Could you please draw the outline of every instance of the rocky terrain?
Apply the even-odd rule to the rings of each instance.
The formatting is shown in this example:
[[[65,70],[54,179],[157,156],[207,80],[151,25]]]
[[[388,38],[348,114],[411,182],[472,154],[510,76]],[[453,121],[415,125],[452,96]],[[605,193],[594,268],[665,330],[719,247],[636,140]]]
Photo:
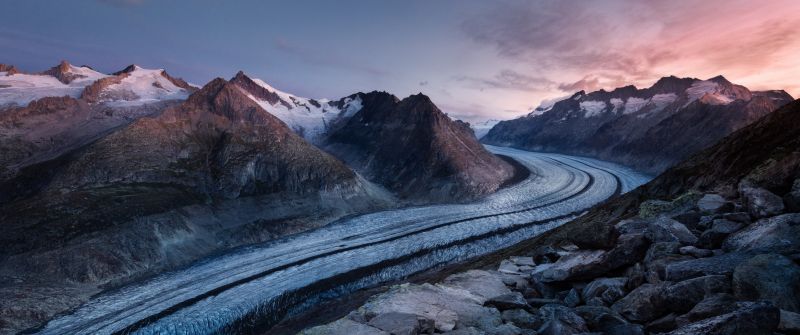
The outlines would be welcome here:
[[[349,118],[342,121],[331,130],[323,143],[325,149],[348,163],[369,179],[381,184],[398,193],[401,197],[431,199],[438,201],[449,199],[473,199],[496,190],[515,174],[512,165],[491,154],[479,144],[468,124],[450,119],[426,96],[419,94],[410,96],[401,100],[385,92],[358,93],[353,97],[360,100],[361,108]]]
[[[49,148],[32,146],[30,152],[47,152],[9,175],[4,183],[0,217],[3,227],[0,269],[0,295],[6,303],[0,309],[0,323],[5,330],[34,326],[67,309],[72,308],[100,290],[179,266],[220,250],[262,241],[320,226],[343,216],[392,206],[393,196],[381,188],[363,179],[340,161],[315,147],[297,135],[281,121],[264,110],[236,85],[221,79],[215,79],[181,103],[110,131],[86,132],[87,139],[66,139],[57,155],[49,156]],[[64,98],[43,98],[25,107],[10,110],[8,124],[24,123],[36,130],[38,111],[50,116],[41,122],[48,125],[58,114],[82,120],[81,113],[90,113],[94,110],[85,99]],[[23,148],[17,141],[6,148]],[[21,131],[19,138],[29,135]]]
[[[500,253],[509,256],[499,264],[455,274],[436,284],[401,284],[371,298],[366,304],[335,322],[305,330],[302,334],[583,334],[800,334],[800,183],[800,101],[795,101],[688,159],[638,189],[602,205],[570,223]]]
[[[658,174],[694,153],[711,145],[736,130],[744,127],[792,100],[791,96],[783,91],[751,91],[744,86],[733,84],[720,75],[707,80],[691,78],[663,77],[649,88],[639,89],[633,86],[625,86],[609,92],[604,90],[588,93],[581,91],[551,105],[541,106],[525,117],[498,123],[482,139],[483,143],[540,151],[557,152],[589,156],[617,162],[647,172]]]

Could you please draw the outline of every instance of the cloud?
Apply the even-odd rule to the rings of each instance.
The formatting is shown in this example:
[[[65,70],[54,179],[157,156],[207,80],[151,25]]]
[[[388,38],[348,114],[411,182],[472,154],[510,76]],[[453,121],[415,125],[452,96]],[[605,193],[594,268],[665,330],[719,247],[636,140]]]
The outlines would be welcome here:
[[[476,88],[481,90],[486,89],[499,89],[525,91],[539,91],[548,89],[554,85],[554,82],[546,78],[526,75],[515,71],[506,69],[501,71],[491,78],[483,78],[468,76],[458,76],[454,78],[457,81],[467,83],[469,87]]]
[[[558,85],[558,89],[565,92],[574,92],[582,90],[588,92],[594,91],[600,88],[599,83],[599,79],[596,77],[588,78],[590,77],[585,77],[573,83],[562,83]]]
[[[800,2],[788,0],[776,0],[756,6],[744,1],[693,1],[690,6],[683,2],[659,0],[642,2],[621,0],[596,2],[564,0],[558,1],[517,2],[513,1],[501,2],[461,21],[461,30],[471,41],[495,50],[500,57],[531,68],[538,73],[565,83],[556,86],[561,90],[607,87],[612,84],[640,84],[654,81],[659,77],[671,74],[700,77],[718,73],[737,76],[747,76],[765,71],[773,71],[778,63],[790,63],[796,69],[800,69],[796,54],[800,49],[800,17],[785,14],[800,11]]]
[[[419,82],[419,86],[426,86],[430,83],[427,81],[428,80]]]
[[[389,73],[384,70],[371,67],[360,63],[356,59],[349,58],[330,52],[322,53],[317,49],[312,49],[294,44],[284,39],[279,38],[274,41],[274,45],[280,50],[297,58],[309,64],[326,67],[350,70],[373,76],[384,76]]]

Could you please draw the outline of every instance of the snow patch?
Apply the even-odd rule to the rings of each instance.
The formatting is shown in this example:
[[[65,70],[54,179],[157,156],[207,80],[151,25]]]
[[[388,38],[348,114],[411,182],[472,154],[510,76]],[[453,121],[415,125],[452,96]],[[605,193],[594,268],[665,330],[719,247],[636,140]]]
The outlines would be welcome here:
[[[612,104],[613,108],[611,112],[614,113],[618,113],[624,105],[624,101],[622,99],[618,98],[611,98],[609,102]]]
[[[77,78],[68,84],[63,83],[53,76],[41,74],[19,74],[8,75],[4,72],[0,77],[0,106],[8,106],[12,105],[25,106],[32,101],[47,97],[54,97],[69,96],[77,99],[81,94],[86,86],[103,77],[107,77],[107,75],[97,72],[87,67],[76,67],[71,65],[68,72],[85,77]]]
[[[126,106],[137,105],[164,100],[182,100],[187,98],[189,94],[188,91],[174,84],[163,75],[164,69],[145,69],[135,65],[134,70],[128,73],[127,77],[122,79],[120,83],[110,85],[104,89],[101,96],[103,101],[110,101],[112,105],[119,105]]]
[[[626,100],[624,111],[624,115],[636,113],[649,103],[649,99],[644,99],[635,97],[631,97]]]
[[[327,99],[318,100],[300,97],[278,90],[260,79],[251,78],[252,81],[267,90],[276,94],[281,99],[274,104],[257,98],[251,95],[247,95],[268,112],[277,117],[289,126],[295,132],[313,143],[318,143],[335,120],[339,118],[350,118],[363,108],[363,102],[359,96],[345,98],[341,110]]]
[[[489,119],[481,122],[469,123],[474,132],[477,139],[479,139],[486,135],[496,124],[500,122],[500,120],[494,119]]]
[[[584,118],[588,118],[599,115],[605,110],[607,106],[604,101],[596,101],[590,100],[592,101],[584,101],[579,103],[581,110],[584,111]]]

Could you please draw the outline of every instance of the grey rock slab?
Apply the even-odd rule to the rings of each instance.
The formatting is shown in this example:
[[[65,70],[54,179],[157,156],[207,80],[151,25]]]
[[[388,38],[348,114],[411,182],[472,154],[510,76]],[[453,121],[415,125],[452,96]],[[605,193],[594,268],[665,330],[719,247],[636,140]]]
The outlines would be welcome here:
[[[611,288],[618,288],[624,291],[625,287],[627,283],[628,279],[624,277],[617,277],[613,278],[598,278],[592,281],[583,288],[581,295],[584,301],[588,301],[595,297],[601,297],[603,293],[607,290]]]
[[[418,316],[414,314],[393,312],[376,315],[368,323],[368,325],[377,328],[395,335],[417,335],[420,331],[420,321]]]
[[[675,282],[697,277],[709,275],[731,275],[736,267],[741,263],[748,259],[751,255],[744,253],[728,253],[717,256],[688,260],[667,264],[665,268],[665,280]]]
[[[676,318],[676,324],[682,326],[693,322],[712,317],[732,312],[736,309],[736,300],[733,295],[726,293],[716,293],[708,296],[697,304],[687,313]]]
[[[732,286],[734,294],[741,300],[768,300],[778,307],[782,309],[794,312],[800,312],[800,267],[789,259],[779,254],[762,254],[753,257],[738,265],[733,273]]]
[[[698,200],[697,205],[698,209],[703,212],[708,212],[715,213],[726,206],[727,202],[725,198],[717,194],[706,194]]]
[[[652,240],[655,242],[667,242],[676,241],[686,245],[691,245],[697,243],[697,237],[683,224],[667,217],[661,216],[650,221],[649,231],[652,235]]]
[[[501,311],[512,309],[526,308],[530,307],[521,293],[516,291],[510,293],[504,294],[490,298],[483,305],[488,306],[494,307]]]
[[[684,246],[679,249],[680,254],[689,255],[690,255],[696,258],[700,258],[709,257],[713,256],[713,251],[711,250],[698,248],[694,246]]]
[[[328,324],[315,327],[302,331],[297,335],[389,335],[391,334],[377,328],[366,325],[347,319],[341,319]]]
[[[506,310],[502,312],[502,319],[507,322],[510,322],[519,327],[528,329],[532,329],[537,330],[542,324],[542,320],[538,315],[534,315],[523,309],[512,309],[510,310]]]
[[[466,290],[475,295],[484,299],[489,299],[489,298],[505,294],[510,294],[512,291],[505,285],[501,274],[494,273],[482,270],[467,270],[469,271],[454,274],[449,276],[442,281],[440,285],[457,288]]]
[[[778,331],[788,334],[800,334],[800,314],[784,310],[780,310],[780,321],[778,327]]]
[[[784,210],[784,204],[782,198],[767,190],[762,188],[749,187],[745,186],[739,190],[744,206],[753,218],[762,218],[781,214]]]
[[[772,252],[784,254],[790,254],[800,252],[800,213],[794,213],[792,214],[786,214],[760,220],[737,232],[729,236],[723,243],[722,248],[727,251],[752,251],[762,253]]]

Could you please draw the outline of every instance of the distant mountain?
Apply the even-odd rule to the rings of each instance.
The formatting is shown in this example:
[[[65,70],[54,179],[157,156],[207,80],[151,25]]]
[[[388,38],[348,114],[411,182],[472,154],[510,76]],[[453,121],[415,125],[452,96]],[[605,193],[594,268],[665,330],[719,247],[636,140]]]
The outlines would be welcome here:
[[[488,133],[490,129],[494,127],[501,120],[493,119],[478,122],[470,123],[470,127],[474,133],[476,138],[480,139]]]
[[[772,91],[754,92],[741,85],[733,84],[721,76],[705,80],[671,77],[662,78],[651,87],[642,90],[629,85],[609,92],[602,90],[590,93],[578,92],[549,106],[542,106],[527,116],[499,123],[482,139],[484,143],[522,148],[532,150],[559,152],[591,156],[626,164],[640,170],[656,174],[695,152],[707,147],[734,131],[751,123],[792,100],[791,96],[783,91]]]
[[[447,116],[426,96],[421,94],[413,95],[401,100],[385,92],[357,93],[347,99],[360,101],[361,109],[347,119],[342,121],[330,131],[323,145],[325,149],[344,160],[369,179],[384,185],[404,197],[442,200],[451,199],[469,199],[495,191],[514,174],[513,167],[481,146],[466,123],[452,120]]]

